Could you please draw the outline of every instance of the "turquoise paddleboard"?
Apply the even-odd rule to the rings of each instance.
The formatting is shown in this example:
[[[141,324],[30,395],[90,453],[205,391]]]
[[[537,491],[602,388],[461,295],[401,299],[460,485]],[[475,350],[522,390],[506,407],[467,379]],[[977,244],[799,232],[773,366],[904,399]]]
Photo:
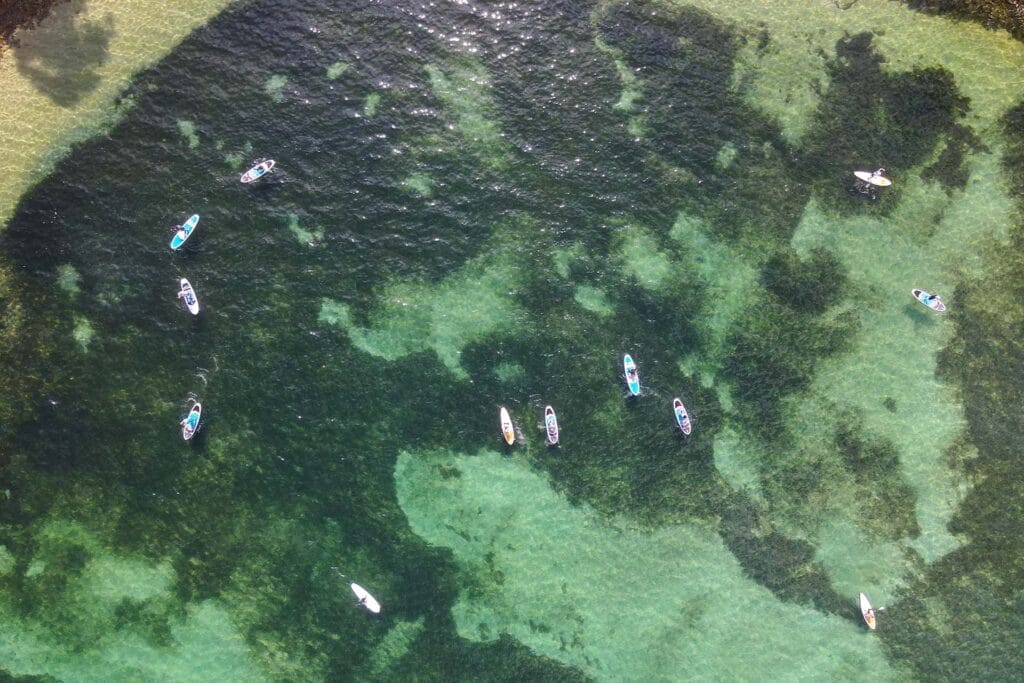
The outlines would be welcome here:
[[[198,224],[200,217],[199,215],[192,215],[175,233],[171,240],[170,246],[173,250],[177,250],[182,246],[192,233]]]
[[[638,374],[636,366],[630,354],[625,354],[623,362],[627,384],[631,395],[638,396],[640,392],[640,386]]]
[[[189,414],[180,423],[182,430],[182,436],[185,441],[189,441],[198,429],[202,411],[202,404],[196,401],[191,408]]]

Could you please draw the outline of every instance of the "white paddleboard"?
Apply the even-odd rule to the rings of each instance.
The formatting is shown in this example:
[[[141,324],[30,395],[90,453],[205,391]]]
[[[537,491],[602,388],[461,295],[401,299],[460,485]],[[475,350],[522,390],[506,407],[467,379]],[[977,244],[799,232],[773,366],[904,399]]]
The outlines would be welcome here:
[[[180,290],[178,296],[183,302],[191,314],[196,315],[199,313],[199,303],[194,291],[189,281],[184,278],[180,278]]]
[[[933,295],[923,290],[915,288],[916,289],[912,289],[912,296],[925,306],[937,312],[943,312],[947,309],[944,303],[938,295]]]
[[[876,630],[876,621],[875,612],[865,593],[861,592],[859,596],[861,612],[866,624],[870,630]]]
[[[547,435],[547,440],[548,444],[553,446],[558,444],[559,440],[559,429],[556,415],[552,406],[549,405],[545,407],[545,427]]]
[[[510,416],[506,408],[503,405],[500,409],[500,421],[503,437],[507,444],[511,446],[515,440],[515,434]]]
[[[886,176],[878,174],[878,172],[854,171],[854,175],[859,179],[872,185],[879,187],[887,187],[892,185],[892,181],[888,178]]]
[[[363,606],[372,613],[377,614],[381,612],[381,605],[368,591],[354,582],[350,584],[351,589],[358,599],[358,604]]]
[[[240,179],[241,182],[247,184],[259,179],[268,173],[275,167],[275,160],[267,160],[257,164],[243,174]]]

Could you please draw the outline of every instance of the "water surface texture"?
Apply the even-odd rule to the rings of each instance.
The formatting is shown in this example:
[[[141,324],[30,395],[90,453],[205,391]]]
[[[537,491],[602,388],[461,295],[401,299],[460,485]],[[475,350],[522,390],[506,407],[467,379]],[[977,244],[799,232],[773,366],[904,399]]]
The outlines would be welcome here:
[[[915,14],[894,3],[601,2],[411,2],[255,0],[233,4],[131,83],[110,131],[78,146],[20,201],[0,239],[0,378],[0,671],[68,680],[862,680],[1015,680],[1024,676],[1019,528],[1024,520],[1020,427],[1024,263],[1018,256],[1024,222],[1024,47],[1000,33]],[[851,171],[885,166],[895,185],[874,197],[855,191]],[[194,397],[205,405],[200,433],[186,445],[177,426]],[[194,319],[174,299],[180,276],[194,284],[204,310]],[[167,248],[174,226],[196,212],[203,218],[181,252]],[[628,399],[620,363],[627,352],[638,361],[642,394]],[[881,607],[878,632],[866,631],[856,601],[863,590]],[[911,298],[914,286],[943,294],[950,311],[936,315]],[[243,186],[238,176],[261,157],[278,162],[268,178]],[[347,584],[357,581],[385,606],[378,617],[359,607]],[[559,411],[561,446],[544,445],[543,409]],[[683,438],[672,419],[673,396],[687,404],[695,430]],[[518,442],[506,449],[499,430],[499,407],[511,412]],[[57,80],[46,87],[69,108],[77,95]]]
[[[36,29],[15,33],[14,45],[2,52],[0,68],[0,154],[0,224],[7,224],[21,194],[51,171],[54,165],[73,145],[112,125],[132,106],[133,96],[128,87],[131,75],[166,54],[193,29],[221,10],[229,0],[183,0],[170,4],[149,3],[144,0],[70,0],[56,4]]]

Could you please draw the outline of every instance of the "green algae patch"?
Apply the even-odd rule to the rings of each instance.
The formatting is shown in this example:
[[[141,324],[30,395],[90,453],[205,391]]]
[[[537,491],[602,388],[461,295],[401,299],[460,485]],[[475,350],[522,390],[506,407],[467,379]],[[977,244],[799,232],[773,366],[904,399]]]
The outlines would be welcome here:
[[[733,142],[729,142],[722,146],[716,155],[716,165],[721,169],[728,169],[734,162],[738,155],[738,150]]]
[[[351,65],[347,63],[338,61],[332,64],[326,69],[326,76],[328,80],[336,80],[342,76],[349,69]]]
[[[615,60],[616,69],[623,83],[623,89],[619,99],[613,107],[623,111],[633,111],[636,107],[636,102],[642,98],[642,92],[638,86],[636,77],[632,70],[620,60]]]
[[[0,576],[5,576],[11,573],[15,567],[16,562],[15,558],[5,545],[0,545]]]
[[[623,272],[645,290],[656,292],[662,291],[680,280],[675,277],[674,266],[669,256],[659,248],[658,242],[644,229],[637,227],[626,227],[620,234],[619,258]]]
[[[420,618],[414,621],[400,621],[391,628],[371,654],[371,672],[375,677],[384,673],[406,655],[413,643],[423,632],[425,628],[424,617]]]
[[[728,350],[728,341],[735,324],[750,307],[755,306],[762,296],[758,270],[742,250],[711,237],[711,227],[701,218],[679,212],[669,233],[670,238],[686,250],[682,266],[694,274],[707,291],[706,305],[696,320],[704,340],[701,358],[688,358],[687,366],[693,372],[700,371],[703,376],[714,377],[720,369]]]
[[[389,573],[373,557],[344,541],[352,527],[332,519],[302,520],[275,515],[259,523],[249,525],[246,533],[251,541],[245,563],[228,562],[234,567],[229,584],[220,596],[236,626],[250,637],[251,651],[268,677],[274,680],[323,680],[329,677],[329,653],[338,643],[348,654],[360,650],[367,654],[370,646],[379,640],[367,626],[365,611],[356,604],[344,575],[376,577],[365,581],[386,607],[391,604],[385,578]],[[345,671],[366,667],[365,663],[353,662],[341,668]],[[364,485],[370,485],[372,477],[364,480]]]
[[[375,116],[382,96],[376,92],[371,92],[366,98],[363,113],[366,118],[371,118]]]
[[[324,235],[323,229],[319,227],[312,231],[307,230],[301,227],[298,215],[292,213],[288,215],[288,228],[299,243],[310,246],[314,246],[323,239]]]
[[[114,554],[86,528],[73,522],[49,521],[36,532],[30,566],[35,568],[31,583],[22,587],[23,599],[16,606],[6,594],[0,594],[0,658],[7,673],[18,676],[47,676],[63,680],[192,679],[198,670],[215,680],[263,680],[263,676],[250,660],[245,641],[216,600],[188,605],[182,611],[175,593],[176,576],[170,564]]]
[[[347,329],[351,324],[351,316],[349,308],[346,304],[326,298],[321,300],[321,305],[318,317],[318,322],[325,324],[341,327]]]
[[[512,363],[503,361],[495,366],[495,376],[503,383],[513,383],[522,381],[526,376],[526,371],[524,367],[517,363]]]
[[[153,566],[129,562],[109,556],[100,556],[90,561],[81,573],[76,589],[101,604],[115,604],[122,600],[141,602],[158,598],[165,595],[173,588],[175,576],[170,564],[164,563]]]
[[[993,213],[981,196],[999,197],[1000,187],[978,188],[977,216],[971,222],[949,221],[943,209],[951,200],[941,190],[923,183],[909,183],[899,209],[888,219],[868,217],[841,219],[827,214],[814,202],[809,204],[792,242],[799,252],[809,253],[812,248],[826,245],[849,268],[851,287],[860,292],[860,332],[852,338],[851,352],[821,365],[808,401],[820,401],[822,396],[858,409],[866,429],[894,443],[906,478],[917,496],[916,519],[922,533],[911,544],[928,562],[937,559],[959,545],[947,528],[957,496],[956,478],[943,455],[963,428],[963,419],[952,391],[936,377],[937,353],[947,342],[950,331],[939,318],[926,316],[909,294],[908,283],[924,281],[937,291],[951,291],[947,273],[971,257],[970,245],[1003,229],[1006,214]],[[898,405],[928,405],[928,412],[887,410],[879,396],[888,396]],[[825,424],[818,422],[807,423],[807,438]],[[924,222],[934,227],[931,235],[917,234]],[[886,243],[886,250],[868,249],[871,243]],[[864,392],[863,386],[873,386],[873,392]]]
[[[1024,494],[1021,485],[1021,375],[1016,370],[1024,357],[1019,331],[1024,323],[1021,247],[1024,242],[1024,198],[1018,192],[1006,240],[981,241],[982,267],[954,271],[956,287],[942,327],[952,327],[951,337],[938,355],[938,376],[956,383],[956,397],[963,402],[967,429],[944,454],[960,480],[959,500],[948,528],[962,544],[953,555],[926,567],[921,578],[891,607],[910,628],[898,628],[889,644],[893,656],[911,662],[917,680],[937,679],[954,672],[962,679],[1019,679],[1024,662],[1017,647],[1006,647],[1006,643],[1019,643],[1023,632],[1021,618],[1024,607],[1019,591],[1006,590],[1021,583],[1021,529]],[[1020,102],[1003,120],[1006,146],[1000,164],[1009,187],[1024,188],[1024,102]],[[970,207],[988,223],[981,203]],[[912,409],[904,401],[897,401],[898,413]],[[976,170],[967,185],[968,192],[977,180]]]
[[[622,90],[619,100],[613,105],[614,109],[632,113],[637,107],[636,102],[642,99],[642,93],[635,73],[624,60],[620,51],[611,47],[603,40],[595,34],[594,42],[597,48],[611,57],[622,85]]]
[[[939,66],[953,73],[964,94],[971,100],[970,124],[978,130],[987,130],[1012,103],[1012,88],[1005,88],[1007,82],[1015,82],[1024,68],[1024,47],[1007,34],[988,31],[979,26],[923,15],[881,0],[860,0],[847,11],[840,11],[831,3],[818,5],[733,3],[719,0],[695,0],[684,4],[698,7],[734,24],[745,35],[738,50],[731,85],[750,105],[780,124],[784,136],[791,144],[800,141],[813,125],[812,119],[831,80],[826,63],[836,55],[836,44],[846,36],[867,32],[875,35],[874,40],[883,57],[886,72],[902,72]]]
[[[607,296],[603,290],[589,285],[578,285],[575,290],[574,295],[574,299],[581,307],[590,312],[603,317],[611,315],[615,312],[615,308],[612,302],[609,301]]]
[[[764,498],[761,486],[761,460],[767,456],[762,449],[757,448],[756,441],[745,437],[734,429],[725,429],[716,436],[714,444],[714,461],[716,468],[732,489],[744,492],[756,501],[763,502]]]
[[[631,137],[639,139],[647,134],[647,122],[646,117],[640,116],[634,116],[629,118],[627,125],[627,131]]]
[[[169,618],[167,624],[170,641],[166,644],[149,642],[147,638],[124,628],[114,628],[114,620],[96,625],[85,648],[77,651],[66,647],[63,638],[50,636],[27,620],[20,619],[10,606],[0,605],[3,622],[0,626],[0,654],[7,673],[18,676],[51,676],[60,680],[193,680],[199,670],[211,680],[266,680],[249,659],[243,637],[235,631],[228,615],[212,601],[189,607],[181,618]]]
[[[413,173],[401,182],[401,187],[406,190],[414,193],[424,198],[429,198],[433,196],[434,181],[427,173]]]
[[[187,120],[177,120],[177,126],[178,132],[188,145],[189,149],[195,149],[199,146],[200,142],[198,135],[197,136],[194,122]]]
[[[570,278],[572,265],[582,260],[586,255],[583,245],[579,243],[576,243],[567,248],[560,248],[552,250],[552,263],[556,272],[561,278],[566,279]]]
[[[866,534],[851,518],[832,517],[821,530],[815,558],[827,571],[832,585],[838,593],[845,595],[855,595],[862,591],[868,593],[875,605],[888,605],[897,595],[906,579],[918,572],[920,568],[914,557],[908,553],[900,543],[895,541],[883,541]],[[856,501],[851,495],[849,502],[856,505]]]
[[[76,298],[80,291],[79,284],[81,277],[77,270],[70,264],[62,264],[57,271],[57,281],[58,287],[68,295],[72,299]]]
[[[284,99],[284,89],[289,79],[283,75],[273,75],[264,83],[264,90],[274,103],[281,103]]]
[[[76,314],[73,319],[72,337],[83,352],[87,352],[90,344],[95,336],[95,331],[90,321],[86,318]]]
[[[611,680],[669,680],[685,670],[687,677],[745,680],[755,670],[760,678],[791,678],[795,661],[827,679],[846,679],[867,668],[883,679],[894,679],[877,641],[864,638],[860,626],[851,620],[776,600],[768,590],[750,580],[716,534],[678,524],[644,531],[622,520],[602,518],[587,506],[575,506],[552,490],[547,480],[524,463],[486,450],[472,457],[444,451],[401,452],[395,470],[396,494],[414,532],[429,543],[449,549],[473,588],[462,591],[452,611],[460,636],[485,643],[509,635],[537,653],[576,667],[595,678]],[[436,474],[441,467],[457,467],[463,476],[445,479]],[[764,629],[760,625],[782,619],[789,625],[786,630]],[[635,646],[637,642],[658,643],[658,656]],[[735,643],[743,642],[744,657],[736,657]]]
[[[492,99],[489,74],[481,63],[467,58],[444,70],[433,64],[428,64],[425,68],[429,77],[431,89],[453,117],[460,136],[471,151],[478,155],[481,160],[493,169],[503,169],[510,161],[510,150],[502,136]]]
[[[229,152],[224,155],[225,164],[234,170],[240,170],[245,162],[246,158],[241,152]]]
[[[938,292],[952,292],[951,274],[962,268],[984,271],[978,254],[1004,241],[1013,211],[993,154],[981,153],[969,159],[970,180],[963,191],[950,196],[939,185],[912,176],[903,182],[901,203],[887,216],[836,216],[813,201],[807,206],[791,243],[802,259],[812,258],[815,249],[828,249],[847,271],[845,290],[856,294],[858,326],[846,353],[822,361],[806,394],[790,403],[787,422],[796,441],[789,467],[794,482],[813,473],[817,493],[797,498],[783,490],[775,498],[773,519],[790,533],[819,539],[816,557],[838,587],[851,588],[858,582],[885,597],[923,571],[919,564],[908,565],[908,554],[932,563],[961,545],[950,528],[966,484],[949,454],[963,433],[964,420],[955,391],[941,380],[937,361],[952,332],[942,316],[935,316],[914,301],[907,288],[923,281]],[[844,435],[854,423],[863,437]],[[871,249],[870,245],[886,243],[885,250]],[[864,556],[875,558],[870,567],[863,563]],[[793,279],[784,273],[775,283]]]
[[[434,350],[441,362],[459,378],[469,377],[461,365],[461,352],[466,345],[515,328],[525,320],[525,312],[515,300],[514,294],[522,275],[514,260],[514,248],[498,248],[467,263],[456,273],[435,285],[399,282],[385,287],[376,309],[369,314],[369,326],[356,325],[347,306],[324,299],[318,320],[345,329],[354,345],[364,352],[391,361],[428,349]]]
[[[224,158],[225,164],[234,170],[239,170],[245,165],[251,154],[253,147],[251,142],[246,141],[239,150],[232,151],[225,153]],[[222,149],[223,145],[218,144],[218,150]]]

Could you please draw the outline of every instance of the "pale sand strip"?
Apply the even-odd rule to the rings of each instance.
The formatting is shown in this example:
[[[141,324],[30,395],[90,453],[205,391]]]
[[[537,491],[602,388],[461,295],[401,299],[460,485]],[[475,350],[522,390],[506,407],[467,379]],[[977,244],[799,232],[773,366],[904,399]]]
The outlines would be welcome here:
[[[57,87],[66,93],[81,84],[83,95],[72,105],[63,107],[38,88],[28,76],[19,71],[15,50],[6,50],[0,61],[0,151],[0,226],[5,226],[11,217],[19,199],[31,186],[47,174],[74,143],[88,138],[116,123],[123,109],[116,106],[116,98],[130,82],[132,76],[166,55],[191,32],[224,9],[231,0],[176,0],[172,4],[147,0],[74,0],[59,7],[33,31],[19,31],[15,38],[28,50],[49,44],[60,46],[52,51],[81,51],[85,65],[91,52],[95,52],[96,40],[85,40],[81,44],[69,39],[75,35],[98,35],[106,32],[109,40],[105,61],[60,78]],[[85,81],[98,77],[97,85],[86,91]],[[43,73],[57,75],[42,64]]]

